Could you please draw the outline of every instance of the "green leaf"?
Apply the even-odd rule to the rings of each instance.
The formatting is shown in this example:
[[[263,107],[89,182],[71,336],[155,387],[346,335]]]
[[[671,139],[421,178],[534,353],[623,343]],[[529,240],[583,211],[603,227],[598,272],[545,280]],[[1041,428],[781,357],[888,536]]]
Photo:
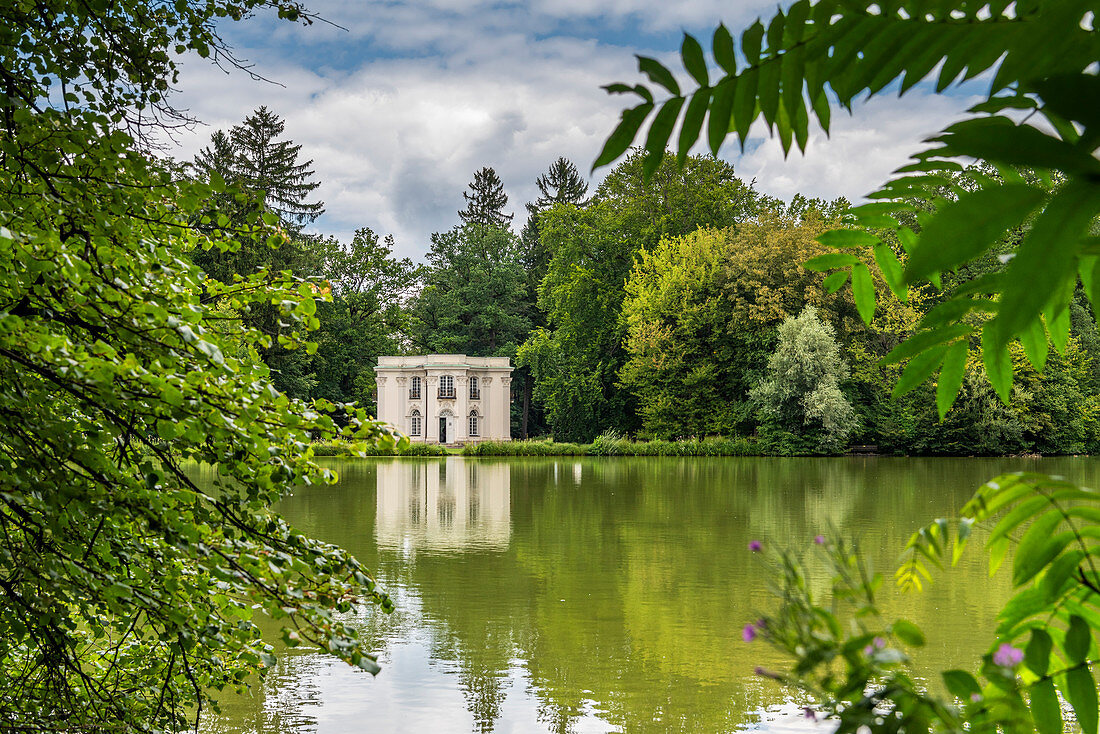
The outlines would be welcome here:
[[[803,263],[803,267],[812,271],[823,271],[841,267],[846,267],[861,264],[861,260],[856,256],[845,253],[828,253],[809,259]]]
[[[823,285],[828,293],[833,294],[846,284],[851,274],[848,270],[842,270],[832,273],[823,280]]]
[[[759,66],[759,72],[757,92],[760,108],[766,122],[770,126],[776,124],[779,106],[781,63],[780,58],[766,60]]]
[[[683,97],[674,97],[667,100],[654,117],[648,132],[645,148],[646,152],[646,157],[643,163],[643,175],[648,179],[659,166],[664,154],[666,146],[670,137],[680,111],[685,101]]]
[[[707,87],[709,83],[709,76],[703,51],[701,45],[692,35],[685,33],[681,48],[681,56],[685,68],[701,87]]]
[[[714,33],[712,42],[715,59],[721,68],[730,76],[736,75],[737,64],[733,38],[729,31],[723,24],[719,24]]]
[[[953,549],[951,565],[953,566],[957,565],[960,559],[970,537],[974,520],[973,518],[960,518],[957,531],[956,540]]]
[[[897,363],[909,359],[931,347],[951,341],[961,336],[970,334],[972,330],[970,326],[963,324],[958,324],[928,331],[919,332],[896,347],[884,358],[879,362],[880,366],[884,366]]]
[[[904,302],[908,299],[908,294],[903,282],[903,269],[894,252],[888,245],[880,243],[874,247],[874,255],[875,261],[883,275],[883,277],[891,291],[900,301]]]
[[[645,74],[653,82],[665,88],[668,92],[674,96],[680,96],[680,89],[678,84],[671,72],[662,64],[655,59],[648,57],[637,55],[639,71]]]
[[[1091,631],[1087,622],[1081,617],[1075,614],[1070,617],[1069,627],[1066,634],[1064,648],[1067,657],[1072,664],[1082,664],[1088,657],[1089,649],[1091,645]]]
[[[868,267],[861,262],[852,266],[851,274],[853,294],[858,312],[865,323],[870,324],[874,316],[876,303],[874,286]]]
[[[712,154],[717,155],[722,143],[726,137],[730,124],[735,86],[734,80],[728,79],[714,86],[708,120],[708,141]]]
[[[944,671],[941,673],[945,686],[950,693],[957,698],[965,701],[969,701],[970,697],[975,694],[980,694],[981,689],[977,681],[971,673],[961,670],[956,669]]]
[[[681,165],[686,161],[689,152],[698,139],[704,117],[706,113],[711,93],[710,88],[701,88],[694,93],[687,107],[679,134],[678,147],[678,159]]]
[[[835,248],[870,247],[877,245],[880,241],[878,237],[868,232],[859,229],[845,228],[826,231],[816,237],[817,241],[826,246]]]
[[[982,331],[982,349],[983,363],[989,380],[1004,404],[1008,406],[1010,397],[1012,381],[1012,370],[1011,359],[1007,347],[1003,342],[998,343],[991,326],[992,322],[987,322]]]
[[[1005,270],[1006,284],[997,319],[999,335],[1005,341],[1024,330],[1031,320],[1037,317],[1054,295],[1064,294],[1063,283],[1076,277],[1076,243],[1100,207],[1100,186],[1086,182],[1070,181],[1051,200],[1042,214],[1037,218]]]
[[[947,350],[947,346],[936,346],[922,352],[910,360],[891,393],[894,398],[900,397],[910,391],[929,378],[936,369],[940,367]]]
[[[1063,302],[1053,304],[1058,310],[1056,315],[1047,319],[1048,329],[1051,343],[1059,354],[1063,354],[1068,345],[1071,323],[1068,302],[1072,297],[1072,291],[1064,297]],[[1075,281],[1067,281],[1067,285],[1075,285]]]
[[[1024,661],[1026,666],[1038,676],[1045,676],[1049,666],[1049,660],[1053,642],[1049,634],[1044,629],[1036,628],[1031,630],[1031,638],[1026,648]]]
[[[941,135],[933,139],[943,143],[944,147],[937,150],[937,154],[947,156],[967,156],[998,163],[1049,170],[1053,169],[1087,176],[1100,174],[1100,163],[1091,154],[1026,124],[1016,125],[1004,117],[994,116],[965,121],[951,126]]]
[[[912,623],[905,620],[896,620],[891,627],[892,634],[906,644],[915,647],[922,647],[925,643],[925,638],[920,628]]]
[[[783,34],[786,18],[781,10],[777,10],[770,23],[767,30],[767,40],[768,52],[773,55],[777,53],[783,46]]]
[[[1032,321],[1029,327],[1020,334],[1020,341],[1024,348],[1025,354],[1029,361],[1038,371],[1042,371],[1045,364],[1048,352],[1048,341],[1041,320],[1037,318]]]
[[[1098,714],[1098,702],[1096,685],[1091,673],[1085,665],[1067,671],[1065,687],[1063,692],[1073,708],[1078,722],[1084,734],[1097,734]]]
[[[758,18],[750,27],[743,32],[741,39],[741,49],[747,61],[750,65],[755,65],[760,58],[761,44],[765,29]]]
[[[758,113],[756,96],[758,77],[757,69],[749,69],[737,79],[734,100],[732,122],[737,134],[743,151],[750,128]]]
[[[950,269],[968,261],[981,254],[1002,238],[1010,228],[1020,223],[1044,198],[1043,191],[1021,184],[979,190],[962,196],[956,201],[941,206],[924,227],[906,265],[905,274],[908,284],[927,278],[932,274]]]
[[[624,111],[620,122],[606,142],[600,154],[593,164],[592,170],[608,164],[620,157],[631,144],[640,126],[653,108],[653,104],[645,103],[636,107]]]
[[[1060,704],[1056,693],[1053,678],[1043,678],[1030,687],[1030,708],[1033,720],[1038,734],[1061,734],[1063,730],[1063,724]]]
[[[937,383],[936,399],[939,418],[942,421],[953,403],[962,385],[968,353],[968,342],[964,340],[952,344],[945,355]]]
[[[1013,584],[1018,586],[1025,584],[1052,562],[1073,538],[1073,533],[1068,531],[1053,535],[1054,530],[1060,525],[1063,519],[1060,513],[1050,512],[1040,517],[1028,528],[1016,549],[1013,566]]]

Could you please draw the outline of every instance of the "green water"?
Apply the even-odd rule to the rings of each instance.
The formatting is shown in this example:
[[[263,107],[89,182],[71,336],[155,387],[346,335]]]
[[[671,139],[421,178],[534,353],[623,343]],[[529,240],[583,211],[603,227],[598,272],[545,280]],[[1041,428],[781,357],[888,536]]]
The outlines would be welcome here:
[[[449,459],[332,460],[340,484],[302,492],[282,503],[281,510],[300,529],[354,551],[376,574],[395,599],[399,610],[390,616],[366,609],[355,618],[384,666],[376,678],[308,650],[280,651],[278,667],[246,697],[226,696],[222,715],[205,717],[205,732],[577,732],[628,732],[827,731],[802,719],[789,693],[751,674],[755,665],[779,665],[766,646],[742,642],[740,628],[769,603],[763,569],[746,547],[750,540],[806,545],[832,521],[862,544],[887,575],[912,529],[935,517],[955,513],[980,483],[1002,471],[1023,469],[1058,473],[1097,487],[1100,461],[1092,459],[760,459],[569,458]],[[948,667],[969,666],[991,641],[994,613],[1010,593],[1004,572],[990,580],[981,552],[973,552],[922,595],[887,594],[889,608],[922,626],[930,638],[916,669],[920,676]]]

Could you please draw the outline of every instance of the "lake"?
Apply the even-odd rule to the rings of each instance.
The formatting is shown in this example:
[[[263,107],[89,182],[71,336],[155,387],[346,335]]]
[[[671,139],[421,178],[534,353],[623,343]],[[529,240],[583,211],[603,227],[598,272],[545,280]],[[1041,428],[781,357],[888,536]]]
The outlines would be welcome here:
[[[556,458],[448,459],[326,460],[341,476],[339,484],[298,492],[279,508],[297,528],[353,551],[376,575],[398,605],[392,616],[371,608],[354,617],[384,667],[377,678],[308,649],[279,649],[278,666],[246,696],[225,695],[222,714],[204,717],[202,730],[211,734],[387,731],[467,734],[471,732],[637,732],[828,731],[806,720],[790,693],[751,673],[756,665],[780,666],[769,647],[741,640],[741,627],[772,604],[763,567],[746,547],[752,539],[807,548],[832,522],[861,543],[884,576],[886,608],[922,626],[929,640],[914,668],[920,677],[948,667],[971,667],[992,641],[993,616],[1010,592],[1006,570],[991,579],[979,544],[922,594],[899,594],[891,588],[894,563],[913,529],[935,517],[955,515],[979,484],[1003,471],[1028,470],[1060,474],[1096,487],[1100,466],[1096,459],[726,458]]]

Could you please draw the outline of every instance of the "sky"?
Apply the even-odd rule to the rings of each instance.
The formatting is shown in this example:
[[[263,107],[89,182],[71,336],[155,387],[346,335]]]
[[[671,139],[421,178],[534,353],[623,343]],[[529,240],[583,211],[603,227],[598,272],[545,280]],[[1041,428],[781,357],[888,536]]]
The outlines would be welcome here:
[[[611,97],[599,87],[616,81],[639,82],[635,52],[656,57],[687,78],[676,62],[683,32],[694,33],[706,47],[719,20],[736,33],[759,16],[768,17],[776,5],[758,0],[528,0],[312,0],[307,6],[328,21],[303,26],[261,15],[242,23],[226,23],[222,35],[266,82],[239,70],[225,71],[198,57],[184,58],[175,103],[202,122],[191,131],[179,134],[173,156],[187,160],[208,143],[212,131],[231,128],[262,104],[285,119],[285,137],[302,145],[301,157],[312,160],[326,212],[312,229],[347,241],[360,226],[396,237],[396,254],[420,260],[429,247],[431,233],[452,228],[475,170],[491,165],[502,178],[517,229],[527,217],[524,203],[538,196],[534,181],[559,155],[571,159],[595,187],[610,168],[588,171],[630,97]],[[786,199],[795,194],[859,201],[889,177],[926,138],[946,126],[977,99],[974,85],[936,96],[923,84],[900,98],[890,93],[855,106],[853,116],[834,112],[830,136],[813,127],[807,154],[793,152],[785,161],[780,145],[760,126],[754,127],[744,153],[731,138],[719,153],[746,182],[755,179],[757,190]]]

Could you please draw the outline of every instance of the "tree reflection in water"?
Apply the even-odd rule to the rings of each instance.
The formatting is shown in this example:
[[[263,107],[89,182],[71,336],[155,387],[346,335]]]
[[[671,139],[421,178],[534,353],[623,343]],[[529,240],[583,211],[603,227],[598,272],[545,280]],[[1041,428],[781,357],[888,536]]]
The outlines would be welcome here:
[[[750,539],[809,545],[830,521],[864,540],[865,549],[887,574],[913,528],[929,519],[956,511],[976,486],[999,470],[1026,469],[1062,474],[1096,487],[1099,463],[1090,459],[745,459],[589,458],[470,460],[451,458],[335,462],[341,484],[311,489],[286,500],[281,509],[300,529],[353,550],[394,594],[399,610],[389,617],[366,611],[357,620],[382,656],[383,671],[375,680],[309,651],[281,651],[279,668],[252,700],[226,699],[226,714],[203,725],[208,732],[343,731],[357,723],[397,732],[718,732],[760,728],[775,732],[808,731],[813,725],[787,713],[799,710],[782,691],[751,673],[755,666],[776,664],[767,648],[741,641],[740,629],[767,601],[767,584],[746,548]],[[887,605],[931,632],[920,671],[970,665],[993,634],[992,616],[1007,597],[1007,578],[988,579],[981,553],[973,553],[943,582],[921,595],[893,597]]]

